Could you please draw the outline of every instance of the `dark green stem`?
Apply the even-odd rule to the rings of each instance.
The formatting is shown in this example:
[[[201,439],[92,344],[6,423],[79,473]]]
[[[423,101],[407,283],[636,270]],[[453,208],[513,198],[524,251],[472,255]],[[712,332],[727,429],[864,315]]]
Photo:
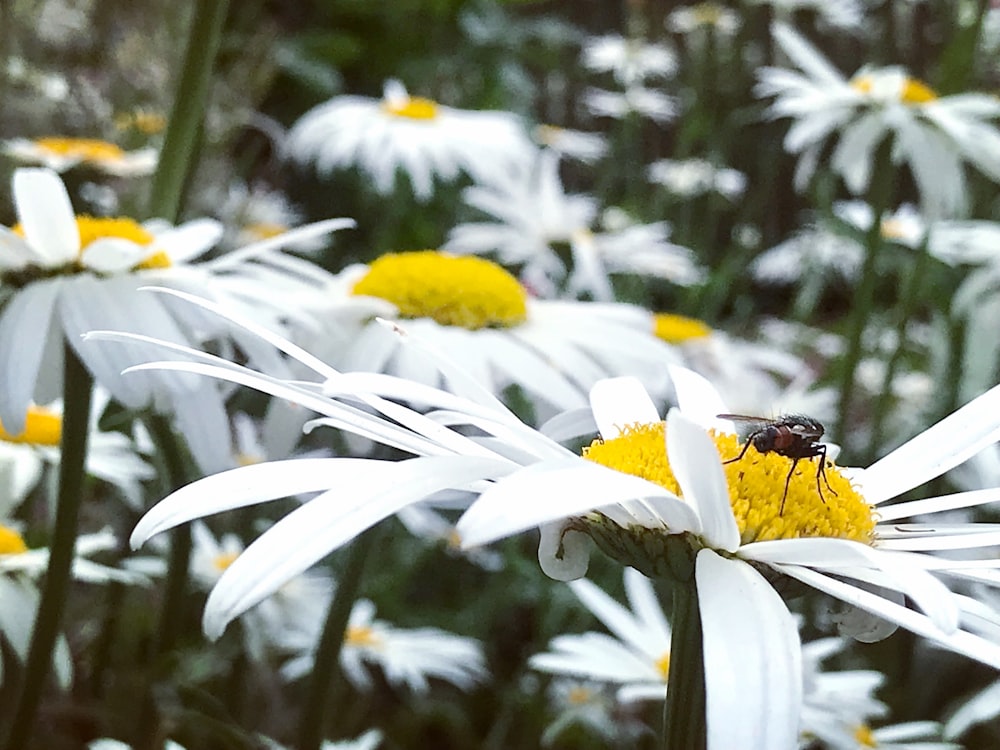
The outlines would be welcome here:
[[[847,348],[842,365],[838,415],[831,439],[842,444],[848,422],[855,382],[855,374],[862,355],[862,341],[864,329],[871,319],[878,279],[878,256],[882,245],[881,220],[892,199],[896,171],[891,162],[887,145],[883,144],[875,158],[873,176],[868,195],[868,202],[872,212],[872,223],[865,236],[865,257],[848,324]]]
[[[185,182],[190,171],[207,100],[212,72],[221,37],[229,0],[199,0],[193,3],[194,9],[184,54],[183,64],[156,172],[153,178],[147,214],[175,222],[179,215]]]
[[[348,620],[359,590],[365,565],[370,552],[374,548],[379,529],[372,529],[356,539],[346,551],[346,559],[337,576],[337,588],[329,608],[323,630],[316,648],[310,686],[300,719],[298,750],[318,750],[325,735],[325,719],[329,705],[329,698],[333,685],[333,677],[339,668],[339,657],[344,641]]]
[[[64,343],[64,404],[57,502],[47,571],[24,670],[24,679],[6,746],[7,750],[24,750],[30,738],[40,700],[52,662],[53,649],[57,639],[68,593],[77,536],[79,509],[82,501],[93,380],[91,375],[69,344]]]
[[[672,632],[667,695],[664,710],[664,723],[661,747],[665,750],[705,750],[707,741],[704,662],[702,644],[702,633],[697,591],[694,580],[677,582],[673,584],[673,607],[671,617]]]
[[[906,349],[906,334],[908,325],[916,307],[924,277],[930,262],[930,255],[926,248],[926,240],[919,250],[917,258],[911,271],[900,303],[899,316],[897,323],[897,338],[894,350],[887,363],[881,389],[876,402],[872,422],[871,434],[867,454],[867,458],[874,458],[883,440],[884,426],[889,407],[892,402],[892,391],[895,375]]]

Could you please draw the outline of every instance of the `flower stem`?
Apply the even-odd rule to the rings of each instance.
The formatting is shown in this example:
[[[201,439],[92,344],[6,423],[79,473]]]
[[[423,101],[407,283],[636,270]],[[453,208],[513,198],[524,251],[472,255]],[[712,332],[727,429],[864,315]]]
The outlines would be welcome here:
[[[68,343],[64,343],[64,404],[57,502],[47,571],[24,669],[24,679],[6,745],[7,750],[23,750],[30,738],[42,692],[52,663],[53,649],[57,639],[68,593],[77,536],[79,509],[82,501],[93,380],[91,375]]]
[[[368,531],[356,539],[346,551],[346,559],[337,577],[337,585],[315,653],[313,670],[305,704],[300,719],[298,749],[303,750],[318,750],[325,735],[325,722],[334,674],[339,668],[339,657],[344,640],[349,617],[358,593],[366,562],[380,532],[377,528]]]
[[[872,318],[875,294],[879,277],[877,260],[883,243],[881,222],[883,214],[889,207],[893,192],[896,171],[890,160],[888,148],[883,144],[875,158],[872,182],[869,188],[868,200],[872,213],[872,223],[866,234],[865,241],[866,253],[848,324],[848,342],[842,366],[838,414],[832,437],[835,442],[842,443],[844,438],[850,411],[855,382],[855,374],[862,355],[862,341],[864,329]]]
[[[664,721],[661,747],[665,750],[705,750],[707,733],[706,728],[705,678],[702,644],[702,633],[697,590],[693,580],[687,582],[678,582],[673,585],[673,607],[671,617],[672,630],[667,695],[664,710]]]
[[[222,34],[229,0],[201,0],[193,3],[193,12],[180,76],[156,172],[153,178],[147,214],[175,222],[179,215],[185,184],[190,171],[207,100],[211,75]]]

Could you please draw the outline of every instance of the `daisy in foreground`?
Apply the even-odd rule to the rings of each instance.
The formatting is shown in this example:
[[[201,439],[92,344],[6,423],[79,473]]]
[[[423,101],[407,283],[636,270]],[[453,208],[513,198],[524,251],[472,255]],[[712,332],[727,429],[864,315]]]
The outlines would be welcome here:
[[[454,394],[386,376],[339,372],[266,331],[233,316],[316,372],[317,383],[281,381],[209,355],[172,346],[186,359],[140,366],[211,375],[296,402],[322,415],[315,423],[349,430],[416,455],[400,462],[343,458],[289,460],[245,467],[202,479],[170,495],[139,521],[130,541],[135,547],[159,532],[202,516],[304,492],[320,492],[259,537],[225,572],[206,602],[205,631],[215,638],[234,617],[378,521],[447,490],[466,491],[472,503],[455,527],[465,547],[484,544],[534,528],[542,530],[538,557],[545,573],[568,581],[585,573],[592,543],[622,563],[675,583],[666,738],[677,732],[707,736],[708,748],[790,748],[796,741],[802,701],[801,650],[795,621],[778,591],[794,593],[798,581],[875,617],[844,617],[860,638],[875,638],[883,621],[906,628],[942,646],[1000,669],[1000,646],[975,632],[998,618],[986,607],[952,592],[940,579],[963,567],[998,565],[995,559],[952,561],[925,553],[962,548],[967,558],[1000,544],[1000,527],[990,524],[903,523],[906,518],[997,501],[1000,488],[893,504],[888,501],[944,473],[1000,438],[1000,385],[866,469],[843,470],[828,461],[822,485],[812,459],[791,467],[788,457],[750,447],[744,456],[731,424],[716,418],[727,409],[708,382],[684,368],[672,369],[680,406],[669,411],[665,423],[640,385],[631,377],[601,381],[591,390],[591,413],[601,435],[580,456],[521,422],[445,357],[431,353],[397,326],[409,346],[441,367]],[[431,412],[425,415],[388,399],[417,403]]]
[[[4,142],[3,149],[6,154],[21,162],[41,165],[61,173],[78,166],[86,166],[111,175],[127,177],[150,174],[156,168],[157,154],[155,149],[148,148],[127,152],[112,143],[96,139],[47,137],[34,139],[16,138]]]

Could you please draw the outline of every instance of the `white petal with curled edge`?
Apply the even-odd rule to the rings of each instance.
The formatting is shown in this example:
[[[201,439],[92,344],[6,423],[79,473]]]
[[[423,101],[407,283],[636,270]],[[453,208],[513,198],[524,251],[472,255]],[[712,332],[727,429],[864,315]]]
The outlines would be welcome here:
[[[538,551],[538,560],[543,573],[554,580],[571,581],[581,578],[586,574],[593,542],[586,534],[566,527],[562,522],[544,523],[540,528],[540,537]]]
[[[709,549],[702,549],[696,557],[696,577],[703,634],[708,750],[770,750],[797,746],[802,697],[801,647],[796,623],[781,598],[764,578],[748,564],[738,560],[724,558]]]
[[[16,169],[11,183],[19,220],[27,241],[39,256],[44,266],[56,266],[75,261],[80,249],[80,236],[70,198],[59,176],[51,170],[44,168]]]
[[[362,476],[368,469],[369,460],[363,459],[332,458],[309,458],[269,462],[241,467],[209,476],[178,489],[153,507],[139,520],[130,538],[130,544],[135,550],[154,535],[183,523],[220,512],[298,494],[325,490],[354,476]]]
[[[567,458],[533,465],[519,471],[487,489],[459,520],[455,528],[465,548],[491,542],[541,525],[635,498],[656,497],[668,499],[673,513],[663,519],[665,525],[679,533],[686,531],[700,532],[700,524],[692,509],[659,485],[579,458]]]
[[[679,409],[673,408],[668,412],[666,435],[666,448],[671,468],[679,484],[686,503],[690,504],[701,519],[703,537],[714,547],[732,552],[740,546],[740,534],[730,501],[728,486],[716,446],[704,429],[689,419]]]
[[[624,427],[635,424],[652,424],[660,421],[660,414],[645,389],[637,378],[628,376],[600,380],[590,389],[590,405],[601,436],[606,440],[618,437],[622,432]]]
[[[224,572],[206,602],[203,623],[205,634],[214,639],[219,637],[229,622],[274,592],[285,583],[367,529],[406,506],[444,489],[460,488],[480,478],[501,475],[510,470],[509,463],[491,459],[451,456],[418,458],[395,462],[370,460],[350,477],[334,476],[335,487],[288,514],[249,546]]]
[[[727,420],[719,420],[718,415],[726,412],[727,409],[719,393],[709,381],[699,374],[680,366],[670,365],[668,369],[673,383],[679,407],[686,417],[706,429],[715,429],[729,433],[733,432],[732,423]]]

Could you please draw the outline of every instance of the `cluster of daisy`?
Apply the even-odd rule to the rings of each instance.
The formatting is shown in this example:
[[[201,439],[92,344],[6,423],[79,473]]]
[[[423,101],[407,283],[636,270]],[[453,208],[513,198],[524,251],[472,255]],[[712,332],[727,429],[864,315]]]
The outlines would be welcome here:
[[[415,711],[459,693],[466,701],[506,679],[509,694],[495,705],[488,744],[504,744],[519,705],[536,700],[545,747],[591,733],[613,744],[638,744],[661,731],[662,747],[834,750],[899,747],[950,750],[1000,714],[995,677],[964,681],[971,694],[899,711],[892,668],[873,669],[864,647],[908,630],[926,662],[1000,671],[1000,528],[991,512],[1000,495],[1000,224],[988,196],[1000,180],[1000,99],[983,93],[939,93],[901,66],[866,65],[848,77],[810,39],[864,37],[865,2],[748,1],[739,9],[707,2],[653,14],[632,3],[624,33],[572,37],[581,77],[564,128],[514,110],[460,108],[460,88],[385,80],[380,97],[341,93],[307,110],[289,127],[245,111],[243,140],[262,139],[277,166],[271,179],[248,179],[229,164],[202,181],[191,175],[187,205],[205,214],[181,220],[167,201],[178,123],[137,106],[114,120],[122,146],[96,139],[11,135],[2,144],[13,169],[9,224],[0,229],[0,664],[17,704],[0,710],[0,729],[13,745],[31,731],[48,672],[89,700],[133,700],[136,718],[100,715],[83,740],[92,748],[143,747],[242,742],[249,747],[370,748],[416,741],[388,725],[389,710]],[[729,119],[784,135],[748,158],[721,135]],[[329,217],[339,190],[371,211],[308,223],[318,200]],[[504,581],[524,579],[526,545],[542,573],[527,605]],[[955,21],[989,50],[995,8]],[[725,238],[740,225],[759,234],[761,251]],[[486,16],[467,17],[466,34],[489,40]],[[128,210],[151,174],[152,208]],[[219,128],[239,107],[221,106],[205,122]],[[102,605],[72,582],[105,584]],[[581,603],[609,632],[587,631]],[[679,310],[733,323],[730,333]],[[66,45],[50,18],[39,35]],[[939,719],[896,723],[922,709]],[[207,644],[189,627],[196,606]],[[127,684],[117,672],[134,660],[138,671]],[[516,604],[533,614],[520,633]],[[286,715],[302,714],[297,740]],[[628,608],[606,591],[622,585]]]

